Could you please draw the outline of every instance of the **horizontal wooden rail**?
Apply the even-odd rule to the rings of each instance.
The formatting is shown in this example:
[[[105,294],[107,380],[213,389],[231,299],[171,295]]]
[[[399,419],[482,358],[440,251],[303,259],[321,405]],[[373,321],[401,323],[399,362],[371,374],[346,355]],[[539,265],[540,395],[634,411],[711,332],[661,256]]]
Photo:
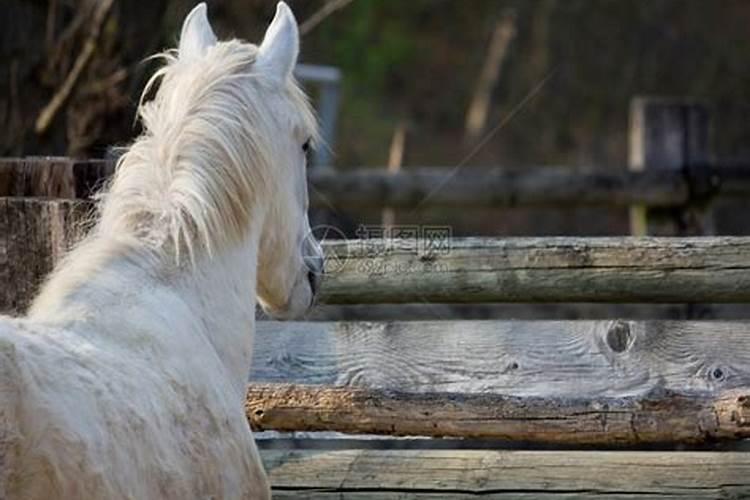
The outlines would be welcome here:
[[[384,168],[341,170],[319,168],[310,170],[311,200],[314,206],[373,207],[380,208],[384,206],[407,209],[435,206],[462,207],[559,206],[597,205],[622,207],[637,204],[655,207],[681,206],[696,201],[700,202],[713,195],[746,196],[750,193],[750,168],[742,165],[715,165],[712,169],[691,171],[655,170],[635,172],[625,169],[583,170],[572,167],[532,167],[521,169],[466,167],[457,175],[451,168],[429,167],[410,168],[391,174]],[[113,171],[113,162],[101,160],[77,160],[65,158],[40,158],[0,159],[0,196],[48,196],[78,198],[88,197],[110,177]]]
[[[742,452],[562,451],[448,450],[260,450],[272,486],[274,498],[328,500],[347,498],[377,500],[408,498],[413,500],[540,499],[615,499],[624,500],[745,498],[750,490],[750,453]]]
[[[595,302],[626,303],[750,303],[750,237],[640,238],[451,238],[449,228],[414,228],[421,236],[414,239],[379,239],[324,242],[326,274],[323,281],[319,302],[332,304],[408,303]],[[6,276],[13,285],[0,292],[0,311],[22,311],[44,276],[64,252],[81,234],[90,205],[77,200],[0,197],[0,276]]]
[[[352,387],[334,387],[279,385],[250,385],[247,397],[246,410],[249,421],[255,430],[300,431],[335,431],[349,433],[475,438],[492,438],[513,441],[568,445],[616,445],[628,446],[661,443],[701,443],[732,439],[750,438],[750,389],[734,391],[716,396],[701,393],[685,394],[658,391],[641,396],[584,398],[502,396],[493,394],[408,393]]]
[[[422,322],[300,323],[258,322],[247,403],[248,417],[256,428],[284,431],[330,431],[441,436],[480,437],[562,444],[634,445],[665,442],[699,443],[750,436],[750,322],[660,321],[439,321]]]
[[[630,321],[622,320],[574,321],[436,320],[430,321],[363,322],[258,322],[250,377],[251,381],[367,387],[408,392],[492,393],[517,396],[618,397],[665,391],[676,393],[696,391],[714,394],[750,386],[750,322],[728,321]]]
[[[315,206],[370,207],[390,207],[406,209],[441,207],[489,208],[539,206],[599,206],[626,207],[634,203],[654,207],[668,207],[689,204],[696,193],[691,178],[682,172],[668,171],[629,172],[625,171],[584,171],[561,167],[533,167],[522,170],[510,170],[494,168],[466,167],[458,174],[452,168],[407,168],[396,173],[389,173],[383,168],[342,171],[326,170],[311,173],[311,200]],[[700,179],[702,196],[716,194],[747,195],[750,191],[750,170],[730,169],[717,172],[706,179]]]
[[[30,157],[26,158],[0,158],[0,197],[43,197],[66,198],[89,198],[104,185],[114,172],[114,162],[103,160],[80,160],[64,157]]]
[[[502,239],[441,237],[437,235],[413,240],[378,240],[328,241],[324,246],[327,258],[321,302],[341,304],[442,302],[447,303],[532,302],[659,302],[663,303],[750,302],[750,237],[646,238],[617,237],[613,238],[520,238]]]

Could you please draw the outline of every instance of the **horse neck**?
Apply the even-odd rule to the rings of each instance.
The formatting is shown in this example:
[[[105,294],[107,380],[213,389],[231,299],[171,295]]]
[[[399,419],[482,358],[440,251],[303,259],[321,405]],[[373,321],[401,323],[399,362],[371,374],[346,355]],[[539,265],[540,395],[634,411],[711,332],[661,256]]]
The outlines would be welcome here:
[[[251,357],[256,299],[256,277],[259,230],[250,230],[242,241],[211,256],[197,256],[194,265],[176,267],[163,263],[169,259],[141,258],[126,251],[116,251],[109,248],[118,244],[100,235],[93,235],[69,256],[68,261],[54,273],[32,305],[28,318],[51,325],[78,330],[99,341],[118,341],[147,330],[160,342],[195,340],[187,336],[204,336],[226,368],[234,385],[244,394]]]
[[[174,293],[184,298],[185,302],[190,304],[192,317],[199,325],[198,334],[205,335],[230,373],[232,378],[244,396],[251,359],[255,320],[258,235],[254,230],[243,242],[212,257],[205,257],[196,263],[195,271],[182,274],[175,287]]]

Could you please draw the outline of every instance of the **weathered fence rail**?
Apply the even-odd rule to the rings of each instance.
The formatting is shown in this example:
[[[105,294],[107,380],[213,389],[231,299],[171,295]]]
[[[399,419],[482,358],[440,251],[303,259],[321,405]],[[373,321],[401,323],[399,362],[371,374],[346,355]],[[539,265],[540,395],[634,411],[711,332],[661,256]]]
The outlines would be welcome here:
[[[352,449],[348,450],[298,450],[292,451],[264,450],[263,455],[274,485],[274,498],[287,499],[305,498],[315,500],[331,500],[345,498],[380,500],[400,498],[440,500],[499,499],[579,499],[602,498],[624,500],[688,498],[692,499],[745,498],[750,487],[750,453],[736,452],[653,452],[454,450],[403,450],[387,451]]]
[[[392,174],[380,168],[348,171],[314,171],[310,173],[311,200],[316,206],[373,207],[387,206],[404,209],[439,207],[490,208],[544,206],[592,206],[626,207],[633,204],[640,204],[652,207],[673,207],[706,201],[713,196],[747,196],[750,192],[750,170],[737,166],[711,169],[709,174],[659,170],[636,172],[617,169],[613,171],[584,171],[563,167],[532,167],[516,170],[495,168],[467,167],[458,175],[449,168],[408,168]]]
[[[79,160],[62,157],[30,157],[28,158],[0,158],[0,197],[45,197],[69,199],[86,199],[91,197],[112,175],[114,171],[114,163],[106,160]]]
[[[428,302],[459,303],[508,302],[748,302],[750,296],[750,237],[656,238],[559,238],[519,238],[501,239],[479,238],[454,239],[438,242],[419,240],[374,240],[330,241],[325,246],[328,262],[321,300],[328,303],[395,303]]]
[[[413,240],[361,240],[325,242],[326,269],[320,301],[330,304],[405,303],[591,302],[729,303],[750,301],[750,237],[638,238],[561,238],[481,238],[447,238],[441,241]],[[83,232],[90,205],[82,201],[30,198],[0,198],[0,274],[15,284],[0,293],[0,311],[18,311],[23,309],[45,275],[64,252]]]
[[[697,444],[750,437],[750,324],[745,322],[626,321],[443,321],[423,322],[361,323],[259,323],[247,401],[248,418],[257,429],[494,438],[511,441],[618,446],[669,443]]]
[[[611,171],[586,171],[565,167],[531,167],[520,170],[474,167],[466,167],[460,176],[448,168],[426,167],[405,169],[393,174],[382,168],[346,170],[310,169],[311,201],[317,207],[381,207],[408,208],[443,206],[485,208],[523,206],[580,206],[591,205],[621,207],[638,204],[654,207],[682,206],[694,202],[704,202],[714,196],[746,196],[750,194],[750,168],[735,164],[727,165],[718,164],[706,169],[628,171],[624,168]],[[68,198],[86,198],[103,185],[113,172],[113,163],[102,160],[77,160],[62,158],[0,159],[0,196],[34,196]]]
[[[250,386],[246,407],[248,418],[255,430],[300,431],[337,431],[346,433],[444,437],[484,438],[558,445],[631,446],[662,444],[699,444],[750,438],[750,390],[718,395],[668,392],[639,396],[586,398],[538,397],[523,397],[488,394],[440,393],[401,393],[393,391],[350,387],[299,386],[273,384]]]

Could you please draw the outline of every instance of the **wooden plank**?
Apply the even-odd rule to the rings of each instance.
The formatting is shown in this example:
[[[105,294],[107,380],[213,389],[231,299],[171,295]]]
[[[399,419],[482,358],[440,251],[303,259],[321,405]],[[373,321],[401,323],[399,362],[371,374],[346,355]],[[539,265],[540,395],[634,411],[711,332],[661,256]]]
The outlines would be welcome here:
[[[322,394],[315,388],[283,394],[250,392],[249,418],[262,417],[258,426],[280,430],[329,430],[394,433],[402,425],[419,425],[402,431],[430,435],[478,435],[520,440],[628,444],[678,441],[695,443],[745,435],[749,428],[742,425],[735,435],[729,405],[745,405],[733,395],[750,387],[750,322],[572,321],[446,321],[369,323],[258,323],[250,380],[255,384],[269,383],[317,384],[369,391]],[[449,410],[454,423],[462,410],[469,425],[456,431],[426,415],[403,415],[408,403],[433,415]],[[568,425],[588,425],[586,433],[556,436],[551,440],[546,432],[565,433]],[[468,429],[490,416],[499,426],[473,434]],[[413,394],[441,393],[436,399],[406,401],[398,392]],[[272,412],[279,411],[280,419],[298,418],[285,428]],[[496,407],[507,413],[471,417]],[[719,413],[729,419],[726,424],[717,425]],[[558,413],[561,407],[566,407],[575,418]],[[474,393],[476,400],[455,400]],[[501,396],[488,406],[492,394]],[[291,407],[296,417],[283,413]],[[536,434],[524,433],[534,427]]]
[[[750,171],[742,166],[732,166],[716,163],[705,173],[667,170],[629,171],[625,168],[602,171],[588,170],[572,167],[529,167],[521,170],[496,167],[472,168],[471,175],[451,175],[449,169],[434,167],[420,167],[405,169],[392,175],[384,169],[357,169],[346,171],[317,170],[310,173],[312,206],[328,207],[332,204],[343,207],[379,208],[383,206],[405,209],[434,206],[464,208],[591,206],[622,207],[639,204],[655,207],[680,207],[691,202],[697,182],[708,182],[701,194],[699,202],[705,202],[712,196],[746,197],[750,191]]]
[[[35,198],[0,198],[0,222],[5,230],[0,241],[0,257],[5,264],[0,272],[6,281],[5,291],[0,296],[0,312],[8,314],[22,314],[36,293],[44,278],[67,250],[85,231],[85,215],[91,206],[86,202],[73,200],[54,200]]]
[[[715,163],[708,173],[685,172],[672,170],[629,171],[625,168],[604,171],[588,170],[572,167],[530,167],[522,169],[493,168],[472,168],[472,175],[452,176],[446,168],[432,167],[410,168],[394,174],[384,168],[358,169],[343,172],[330,169],[314,169],[310,171],[311,203],[314,207],[328,207],[332,204],[339,206],[381,208],[385,206],[401,209],[434,206],[477,208],[527,206],[599,206],[622,207],[638,204],[656,207],[680,207],[690,202],[697,183],[708,181],[708,189],[702,192],[703,199],[713,195],[745,197],[750,193],[750,171],[742,166]],[[115,163],[105,160],[81,160],[42,157],[38,158],[0,158],[0,196],[39,196],[88,198],[112,175]],[[434,193],[437,184],[443,187]]]
[[[589,321],[440,321],[377,322],[258,322],[250,380],[261,383],[274,382],[364,387],[418,393],[422,392],[491,393],[513,396],[606,397],[636,396],[661,391],[703,391],[716,393],[750,386],[750,322],[629,321],[619,320]]]
[[[446,321],[337,323],[258,322],[251,379],[257,381],[314,384],[357,385],[417,392],[493,392],[516,395],[578,395],[584,388],[587,395],[626,395],[641,394],[655,389],[715,391],[741,387],[750,384],[750,326],[747,322],[598,321]]]
[[[359,434],[378,434],[402,436],[485,438],[550,445],[635,446],[660,443],[694,444],[750,438],[750,388],[714,396],[706,393],[680,394],[662,391],[632,397],[524,397],[487,394],[462,394],[440,393],[417,394],[352,387],[344,388],[282,384],[251,385],[247,396],[246,409],[249,421],[255,430],[298,431],[331,431]]]
[[[452,175],[448,169],[424,167],[406,169],[396,173],[389,173],[383,169],[359,169],[347,172],[321,170],[310,174],[312,206],[373,207],[378,208],[384,206],[401,209],[439,206],[443,207],[480,208],[530,206],[599,206],[624,207],[636,202],[656,206],[672,206],[686,203],[689,193],[685,177],[670,172],[644,173],[582,171],[572,168],[537,167],[521,170],[512,170],[497,168],[472,168],[471,175]],[[741,178],[746,175],[739,171],[734,174]],[[726,177],[725,184],[732,185],[733,181]],[[435,192],[435,186],[442,187]]]
[[[500,239],[478,238],[438,238],[426,235],[428,230],[437,228],[422,228],[425,234],[418,240],[362,240],[325,242],[326,268],[320,299],[321,303],[342,304],[442,302],[446,303],[541,302],[705,303],[750,302],[750,237],[672,238],[526,238]],[[13,220],[8,223],[7,246],[38,229],[17,218],[33,219],[43,226],[51,219],[44,212],[68,214],[57,228],[39,228],[42,233],[67,231],[76,226],[75,218],[86,212],[68,201],[35,199],[21,208],[20,201],[6,201],[3,206]],[[30,272],[35,276],[22,282],[38,281],[50,265],[29,271],[23,259],[14,259],[8,253],[8,263],[22,273]],[[61,234],[57,240],[73,241],[78,237]],[[30,296],[19,283],[20,296]]]
[[[275,498],[305,498],[324,499],[345,498],[368,499],[403,498],[417,499],[506,498],[618,498],[622,499],[665,498],[744,498],[750,491],[750,453],[734,452],[649,452],[418,450],[382,451],[378,450],[296,451],[261,450],[261,454],[270,478]]]
[[[89,199],[112,174],[114,170],[114,163],[104,160],[79,160],[63,157],[31,157],[27,158],[0,158],[0,196],[7,197],[27,197],[78,198]]]
[[[631,207],[631,234],[638,236],[655,235],[683,236],[713,234],[711,218],[688,205],[703,202],[705,197],[718,187],[719,180],[710,169],[710,114],[708,108],[700,103],[671,98],[639,97],[631,102],[630,125],[629,168],[634,171],[670,171],[684,176],[688,185],[688,198],[682,206],[660,214],[643,205]]]
[[[443,302],[449,303],[530,302],[604,302],[695,303],[750,302],[750,237],[662,238],[523,238],[501,239],[477,238],[438,238],[426,236],[416,240],[362,240],[326,242],[326,274],[322,287],[321,302],[342,304]]]

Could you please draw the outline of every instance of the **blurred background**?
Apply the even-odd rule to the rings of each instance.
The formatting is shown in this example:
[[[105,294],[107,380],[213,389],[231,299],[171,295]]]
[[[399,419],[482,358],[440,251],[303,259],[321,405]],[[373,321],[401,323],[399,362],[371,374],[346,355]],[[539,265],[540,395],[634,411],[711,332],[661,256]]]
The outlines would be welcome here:
[[[539,174],[544,172],[622,174],[633,164],[632,101],[637,96],[667,97],[701,106],[706,117],[704,159],[715,166],[750,164],[750,2],[742,0],[667,0],[622,2],[614,0],[288,0],[300,23],[302,41],[299,76],[318,109],[330,148],[317,150],[311,171],[330,176],[312,195],[317,201],[312,223],[336,229],[328,237],[358,237],[363,226],[435,225],[449,228],[453,236],[626,235],[634,231],[628,203],[543,204],[544,188],[536,188],[536,203],[516,203],[513,192],[495,206],[425,203],[392,209],[377,201],[384,179],[359,178],[358,182],[341,181],[343,175],[368,169],[404,175],[428,167],[443,174],[422,179],[421,199],[455,189],[451,182],[482,181],[487,173]],[[134,115],[141,89],[158,64],[145,58],[176,45],[180,24],[195,2],[191,0],[1,0],[0,39],[0,156],[50,155],[89,158],[106,158],[115,146],[126,146],[140,131]],[[237,37],[258,43],[275,11],[275,0],[208,0],[209,16],[220,38]],[[691,231],[667,209],[668,228],[662,234],[750,234],[748,196],[712,199],[709,225]],[[535,307],[529,316],[609,316],[612,310],[580,307],[562,312],[555,305]],[[463,316],[496,316],[504,306],[481,306],[479,312],[464,309]],[[591,185],[606,190],[611,178]],[[640,315],[636,308],[615,314]],[[510,313],[524,316],[526,309],[515,308]],[[376,203],[355,203],[363,196]],[[431,316],[431,312],[414,312],[412,316]]]
[[[303,28],[301,63],[333,67],[340,75],[330,137],[332,154],[322,158],[338,171],[363,167],[453,167],[463,162],[459,176],[470,176],[486,167],[521,170],[548,166],[612,172],[626,169],[628,157],[629,102],[638,94],[696,99],[711,106],[711,149],[714,160],[740,160],[748,154],[750,73],[750,1],[665,0],[630,2],[611,0],[410,0],[289,0]],[[0,152],[1,156],[44,155],[104,157],[111,146],[127,144],[139,131],[133,112],[143,85],[156,66],[145,57],[175,45],[182,19],[195,2],[191,0],[154,0],[147,2],[115,0],[101,26],[92,55],[87,58],[67,96],[42,133],[35,131],[35,121],[77,68],[103,0],[2,0],[0,35]],[[389,215],[397,223],[449,224],[457,235],[612,235],[629,233],[627,210],[567,208],[456,209],[426,206]],[[258,43],[275,9],[274,0],[208,0],[209,14],[219,37],[238,37]],[[336,219],[317,214],[352,236],[359,224],[380,222],[381,210],[336,207]],[[716,231],[721,234],[748,233],[744,218],[731,215],[750,207],[737,201],[717,207]],[[304,82],[318,105],[322,86]]]

